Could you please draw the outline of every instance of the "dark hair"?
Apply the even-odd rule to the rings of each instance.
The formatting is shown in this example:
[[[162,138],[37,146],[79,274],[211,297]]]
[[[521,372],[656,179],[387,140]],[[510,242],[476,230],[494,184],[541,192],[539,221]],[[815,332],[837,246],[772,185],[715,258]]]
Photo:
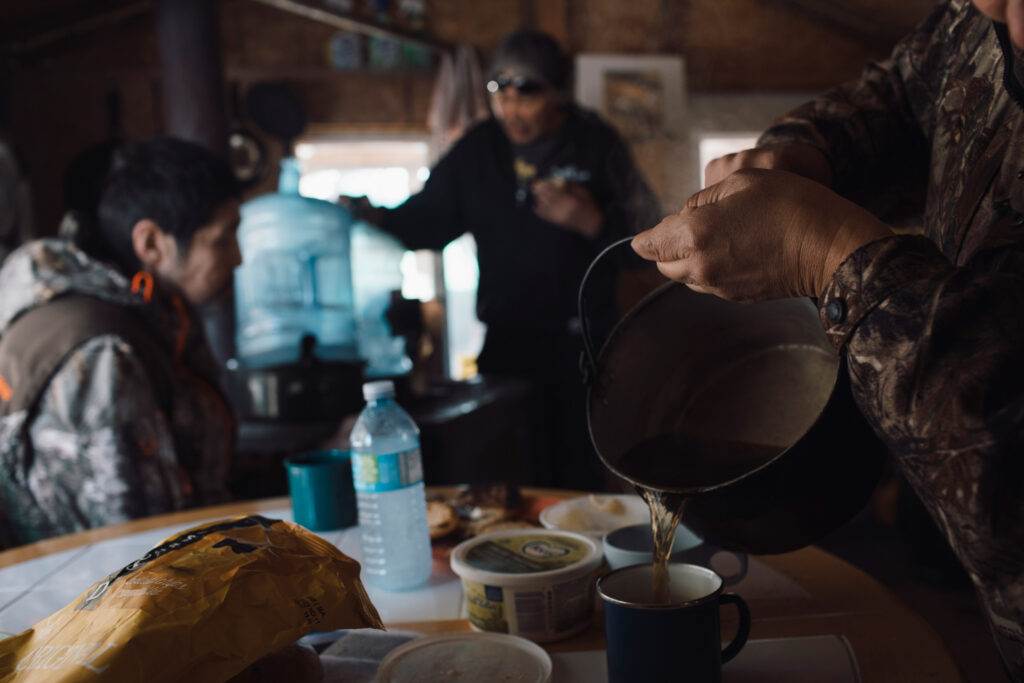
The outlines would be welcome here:
[[[139,262],[132,243],[132,230],[138,221],[148,219],[155,221],[163,232],[173,237],[180,250],[188,250],[195,233],[210,221],[215,210],[226,201],[240,197],[239,185],[227,162],[211,150],[194,143],[170,137],[162,137],[125,146],[117,151],[100,200],[98,214],[98,241],[107,258],[127,272],[138,270]]]
[[[491,62],[487,77],[494,78],[507,69],[514,69],[539,80],[548,87],[561,94],[568,95],[572,85],[572,60],[553,37],[543,32],[527,29],[518,29],[506,35],[500,43]]]

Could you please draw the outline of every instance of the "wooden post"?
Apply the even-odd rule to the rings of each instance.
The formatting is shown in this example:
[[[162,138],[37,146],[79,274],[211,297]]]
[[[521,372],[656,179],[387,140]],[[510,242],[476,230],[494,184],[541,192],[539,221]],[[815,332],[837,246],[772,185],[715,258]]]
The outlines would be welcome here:
[[[219,38],[218,2],[207,0],[155,0],[156,29],[162,73],[164,107],[168,134],[196,142],[225,155],[227,151],[227,120],[225,106],[223,75]]]
[[[223,69],[220,47],[218,3],[214,0],[154,0],[157,39],[162,73],[162,85],[167,135],[196,142],[227,158],[227,119]],[[200,314],[214,356],[222,368],[234,354],[235,315],[233,287],[229,287],[222,298],[201,308]]]

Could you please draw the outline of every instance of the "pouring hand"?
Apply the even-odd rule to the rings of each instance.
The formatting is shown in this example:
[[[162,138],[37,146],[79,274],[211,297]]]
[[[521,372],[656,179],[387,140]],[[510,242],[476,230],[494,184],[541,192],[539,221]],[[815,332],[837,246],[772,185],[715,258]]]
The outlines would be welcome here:
[[[643,258],[657,262],[659,272],[700,292],[711,293],[723,298],[747,302],[791,296],[818,296],[845,257],[867,243],[892,234],[889,228],[872,215],[818,183],[785,171],[744,169],[729,175],[725,180],[692,196],[681,211],[669,216],[653,228],[639,234],[632,242],[633,249]]]
[[[533,209],[536,215],[549,222],[579,233],[588,238],[595,238],[600,231],[603,221],[603,214],[588,190],[583,185],[554,178],[545,178],[534,182],[531,187],[534,198]]]
[[[827,186],[831,186],[832,174],[830,163],[824,153],[815,147],[801,143],[779,143],[750,149],[727,155],[710,161],[705,168],[706,185],[709,187],[716,184],[735,171],[746,168],[755,168],[785,170],[809,178]]]

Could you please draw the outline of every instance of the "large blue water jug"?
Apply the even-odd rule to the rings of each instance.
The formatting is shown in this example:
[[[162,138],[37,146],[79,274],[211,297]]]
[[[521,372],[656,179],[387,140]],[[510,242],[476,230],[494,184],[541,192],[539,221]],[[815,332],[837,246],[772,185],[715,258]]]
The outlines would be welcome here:
[[[282,160],[278,192],[263,195],[242,204],[238,240],[244,263],[235,271],[236,339],[238,358],[245,366],[254,367],[290,363],[298,361],[303,338],[311,334],[316,340],[314,355],[322,360],[354,361],[359,359],[354,312],[350,246],[351,215],[343,208],[330,202],[301,196],[298,190],[299,170],[296,158]]]
[[[401,292],[403,279],[401,264],[405,249],[397,239],[363,221],[358,221],[351,227],[351,245],[357,336],[360,356],[366,361],[365,376],[369,379],[403,376],[412,370],[412,362],[406,353],[406,339],[394,333],[387,319],[387,314],[392,302],[392,292]]]

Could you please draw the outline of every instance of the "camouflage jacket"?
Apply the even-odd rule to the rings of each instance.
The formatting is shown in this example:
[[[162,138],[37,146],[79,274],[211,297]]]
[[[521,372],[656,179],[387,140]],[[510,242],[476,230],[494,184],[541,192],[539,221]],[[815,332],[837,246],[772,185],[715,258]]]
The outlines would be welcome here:
[[[228,461],[233,442],[234,420],[208,378],[216,377],[202,331],[186,308],[156,294],[148,304],[141,293],[133,293],[125,276],[63,241],[50,239],[31,242],[11,253],[0,270],[0,336],[25,312],[67,293],[85,294],[127,308],[153,329],[155,339],[166,340],[166,353],[173,356],[172,397],[158,396],[150,373],[125,339],[112,334],[95,337],[73,350],[51,379],[35,410],[15,412],[0,420],[0,547],[25,543],[52,536],[141,517],[224,500]]]
[[[870,244],[853,253],[839,268],[819,298],[820,319],[837,348],[845,350],[857,402],[944,533],[973,580],[1007,667],[1017,679],[1024,680],[1024,289],[1024,103],[1012,78],[1004,82],[1005,67],[1024,81],[1024,58],[968,0],[945,0],[883,63],[869,65],[860,80],[838,87],[779,119],[758,144],[796,140],[818,146],[831,161],[837,191],[856,199],[881,198],[875,208],[917,205],[918,234],[899,234]]]

